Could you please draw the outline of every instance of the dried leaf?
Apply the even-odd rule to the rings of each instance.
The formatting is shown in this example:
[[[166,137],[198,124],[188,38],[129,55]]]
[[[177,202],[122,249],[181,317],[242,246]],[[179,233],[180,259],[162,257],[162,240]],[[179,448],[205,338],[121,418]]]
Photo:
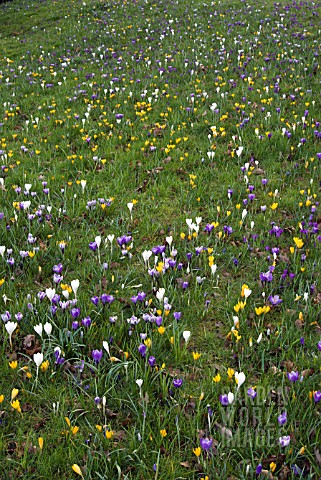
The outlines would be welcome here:
[[[321,465],[321,456],[320,452],[316,447],[314,450],[315,457],[318,464]]]
[[[232,431],[223,425],[218,423],[215,423],[215,427],[220,430],[221,434],[226,437],[228,438],[232,438],[233,436],[233,435]]]
[[[35,339],[35,336],[30,334],[26,336],[23,341],[23,347],[26,349],[30,349],[34,343]]]

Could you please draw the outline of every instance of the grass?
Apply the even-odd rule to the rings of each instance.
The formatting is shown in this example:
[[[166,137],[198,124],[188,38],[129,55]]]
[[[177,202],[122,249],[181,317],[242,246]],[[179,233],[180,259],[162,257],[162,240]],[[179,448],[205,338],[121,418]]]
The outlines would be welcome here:
[[[0,307],[2,338],[0,349],[0,428],[1,480],[42,478],[127,479],[169,479],[320,478],[321,333],[320,312],[320,128],[319,5],[310,3],[200,2],[84,1],[13,1],[1,5],[0,108]]]

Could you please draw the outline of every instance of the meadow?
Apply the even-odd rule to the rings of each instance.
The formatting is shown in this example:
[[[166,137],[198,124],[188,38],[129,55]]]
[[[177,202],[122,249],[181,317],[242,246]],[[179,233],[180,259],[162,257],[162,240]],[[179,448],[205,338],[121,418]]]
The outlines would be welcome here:
[[[321,110],[320,85],[321,3],[308,1],[227,1],[74,0],[13,1],[0,5],[0,371],[0,479],[167,480],[182,479],[321,479],[321,216],[320,212]]]

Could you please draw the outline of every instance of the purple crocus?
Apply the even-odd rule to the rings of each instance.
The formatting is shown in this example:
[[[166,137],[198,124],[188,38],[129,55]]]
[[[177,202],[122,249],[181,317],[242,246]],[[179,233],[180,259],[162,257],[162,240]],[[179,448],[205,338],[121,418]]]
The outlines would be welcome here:
[[[148,359],[148,364],[152,367],[154,367],[156,364],[156,360],[154,356],[150,356]]]
[[[280,295],[274,295],[273,297],[271,294],[268,298],[268,299],[272,306],[276,306],[282,303],[282,299],[278,296]]]
[[[111,304],[115,299],[112,295],[109,295],[104,293],[104,294],[101,295],[100,299],[103,305],[107,304]]]
[[[142,357],[144,358],[146,355],[147,348],[145,344],[141,344],[138,346],[138,350]]]
[[[291,440],[290,436],[282,436],[284,437],[279,437],[279,443],[281,447],[285,447],[289,445]]]
[[[228,398],[227,394],[221,394],[219,398],[220,401],[223,406],[228,406],[229,404]]]
[[[205,438],[201,437],[200,440],[200,445],[202,449],[207,451],[208,450],[210,449],[213,443],[213,439],[206,437]]]
[[[56,347],[54,351],[54,355],[56,359],[55,364],[60,365],[64,363],[65,359],[62,357],[61,356],[61,349],[58,347]]]
[[[99,297],[97,296],[92,296],[94,297],[90,297],[92,298],[90,299],[92,303],[96,306],[98,305],[99,301]]]
[[[314,402],[317,403],[321,400],[321,391],[318,391],[314,392],[313,399],[314,397]]]
[[[92,251],[96,251],[98,247],[97,243],[95,242],[91,242],[89,243],[89,247]]]
[[[260,273],[260,280],[263,285],[268,282],[271,282],[273,280],[273,276],[271,272],[269,271],[265,273]]]
[[[288,372],[287,375],[288,379],[292,382],[296,382],[297,381],[299,377],[299,373],[294,371],[290,371],[292,372]]]
[[[71,314],[73,318],[77,318],[80,314],[80,309],[79,307],[75,307],[77,308],[73,308],[71,311]]]
[[[178,389],[179,388],[182,386],[183,382],[183,380],[181,379],[173,379],[173,386]]]
[[[279,424],[279,425],[284,426],[287,421],[287,413],[285,410],[283,413],[279,415],[277,419]]]
[[[11,315],[9,311],[7,311],[3,314],[1,314],[1,317],[4,323],[8,322],[11,318]]]
[[[83,326],[87,328],[89,328],[91,324],[91,319],[88,315],[88,317],[85,317],[82,321]]]
[[[138,292],[137,297],[138,301],[142,301],[141,302],[145,300],[146,296],[146,293],[144,292]]]
[[[102,350],[101,350],[96,349],[92,351],[92,359],[96,362],[94,363],[98,364],[102,358],[103,354]]]
[[[54,265],[53,270],[52,268],[53,272],[54,273],[59,275],[61,274],[63,269],[63,266],[60,262],[58,265]]]
[[[119,246],[122,246],[127,244],[132,240],[132,236],[128,235],[124,235],[122,236],[117,238],[117,242]]]
[[[248,397],[252,399],[255,399],[257,395],[257,393],[254,388],[253,389],[252,387],[248,389],[247,392]]]

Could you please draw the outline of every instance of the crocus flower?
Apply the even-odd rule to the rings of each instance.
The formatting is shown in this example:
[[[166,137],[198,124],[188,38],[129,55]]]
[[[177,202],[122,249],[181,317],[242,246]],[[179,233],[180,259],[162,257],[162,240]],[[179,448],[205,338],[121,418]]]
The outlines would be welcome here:
[[[59,275],[61,274],[63,269],[63,266],[60,262],[58,265],[54,265],[53,270],[52,268],[53,272],[54,273]]]
[[[173,382],[173,386],[176,388],[180,388],[182,386],[183,380],[181,379],[174,379]]]
[[[252,399],[256,398],[257,394],[257,393],[252,387],[248,389],[247,392],[248,397],[250,397]]]
[[[321,391],[318,391],[314,392],[313,399],[314,397],[314,402],[317,403],[321,400]]]
[[[61,356],[61,351],[60,347],[56,347],[54,350],[54,355],[56,359],[55,363],[58,365],[60,365],[64,363],[65,359],[62,357]]]
[[[284,426],[287,421],[287,415],[286,411],[284,412],[280,415],[279,415],[277,419],[279,424],[279,425]]]
[[[100,298],[101,301],[104,306],[107,302],[107,304],[111,304],[115,299],[112,295],[104,294],[102,294]]]
[[[91,242],[89,243],[89,247],[92,251],[96,251],[98,247],[97,243],[95,242]]]
[[[37,369],[38,369],[43,361],[44,356],[43,355],[43,354],[39,352],[40,353],[36,353],[33,355],[33,359],[37,367]]]
[[[138,350],[142,357],[144,358],[146,355],[147,348],[146,345],[142,344],[141,344],[138,346]]]
[[[45,292],[47,297],[48,297],[49,301],[51,302],[52,300],[55,295],[55,289],[48,288]]]
[[[268,298],[268,299],[272,306],[276,306],[282,303],[282,299],[277,295],[271,296],[271,294]]]
[[[78,279],[76,279],[71,281],[71,287],[75,296],[76,297],[79,286],[80,283]]]
[[[285,447],[289,445],[291,440],[290,436],[282,436],[284,437],[279,437],[279,444],[283,447]]]
[[[154,356],[150,356],[148,359],[148,364],[152,367],[154,367],[156,364],[156,360]]]
[[[288,379],[292,382],[296,382],[297,381],[299,377],[299,373],[294,371],[290,372],[288,372],[287,375]]]
[[[205,438],[201,437],[200,440],[200,445],[202,449],[207,451],[208,450],[210,449],[213,443],[213,439],[206,437]]]
[[[90,299],[92,303],[96,306],[98,305],[99,301],[99,297],[97,296],[92,296],[94,297],[90,297],[92,298]]]
[[[220,395],[219,399],[222,405],[224,406],[228,406],[229,402],[228,400],[228,396],[225,394],[221,394],[223,395]]]
[[[189,331],[183,331],[183,337],[186,343],[187,344],[190,338],[191,334],[191,332]]]
[[[237,385],[238,390],[245,381],[245,377],[246,378],[244,373],[242,372],[235,372],[235,380],[237,384]]]
[[[52,331],[52,324],[51,324],[48,322],[46,322],[43,327],[45,332],[48,336],[50,336]]]
[[[5,325],[5,328],[9,335],[9,340],[11,348],[12,346],[12,335],[14,331],[17,327],[18,324],[15,322],[8,321]]]
[[[77,308],[73,308],[71,311],[71,314],[73,318],[77,318],[80,314],[80,309],[79,307],[75,307]]]
[[[98,364],[102,358],[103,354],[102,350],[101,350],[96,349],[92,351],[92,359]]]
[[[83,326],[87,327],[86,328],[90,327],[91,323],[91,319],[88,315],[88,317],[85,317],[82,321]]]
[[[39,325],[34,326],[34,329],[39,336],[42,337],[43,330],[43,326],[42,323],[37,324]]]

